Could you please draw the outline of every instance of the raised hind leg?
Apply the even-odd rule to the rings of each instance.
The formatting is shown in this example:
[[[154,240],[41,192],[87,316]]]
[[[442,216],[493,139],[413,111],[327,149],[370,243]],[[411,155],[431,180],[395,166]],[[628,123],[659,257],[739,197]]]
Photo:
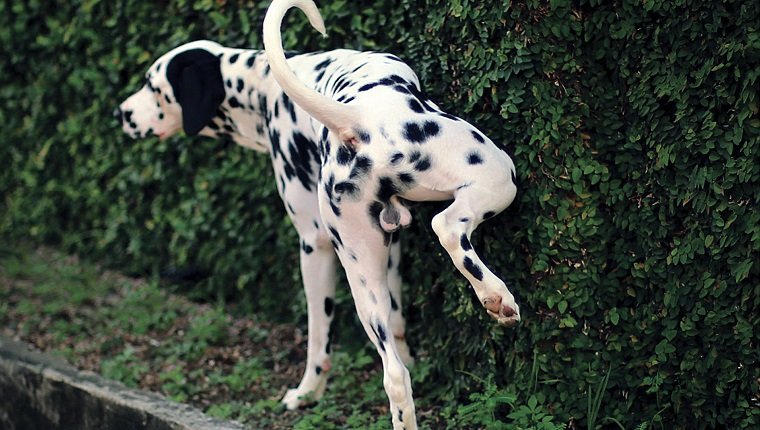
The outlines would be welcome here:
[[[514,193],[506,193],[506,199],[489,191],[481,191],[474,187],[468,187],[460,191],[451,205],[432,219],[432,227],[456,267],[470,282],[479,300],[487,310],[488,314],[502,325],[513,326],[520,320],[519,306],[503,281],[491,272],[482,261],[470,243],[471,234],[487,215],[498,213],[511,203]]]

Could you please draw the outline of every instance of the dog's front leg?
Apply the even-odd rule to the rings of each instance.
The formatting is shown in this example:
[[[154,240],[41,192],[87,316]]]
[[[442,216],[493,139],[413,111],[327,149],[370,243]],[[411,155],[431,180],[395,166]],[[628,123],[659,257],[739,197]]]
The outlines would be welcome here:
[[[308,340],[306,365],[303,377],[298,387],[289,390],[281,401],[289,409],[295,409],[310,401],[318,400],[324,393],[331,364],[330,356],[331,352],[330,326],[333,318],[334,310],[335,278],[335,254],[325,234],[316,230],[308,233],[301,232],[301,248],[300,259],[304,289],[307,301],[308,321]]]

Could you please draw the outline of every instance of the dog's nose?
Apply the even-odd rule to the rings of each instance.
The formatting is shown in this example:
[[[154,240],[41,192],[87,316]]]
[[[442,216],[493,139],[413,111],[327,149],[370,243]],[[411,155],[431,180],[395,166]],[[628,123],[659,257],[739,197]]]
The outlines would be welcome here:
[[[119,106],[113,112],[113,116],[117,121],[122,122],[123,118],[123,114]]]

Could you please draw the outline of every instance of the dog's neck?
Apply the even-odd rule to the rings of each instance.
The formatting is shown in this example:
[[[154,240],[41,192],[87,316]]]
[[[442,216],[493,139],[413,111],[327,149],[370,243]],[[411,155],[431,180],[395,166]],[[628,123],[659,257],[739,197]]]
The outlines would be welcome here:
[[[268,112],[267,98],[279,95],[282,91],[268,70],[268,64],[263,51],[226,48],[219,53],[221,63],[220,67],[226,93],[225,99],[219,107],[217,115],[199,134],[206,136],[231,140],[241,146],[262,152],[271,151],[268,135],[268,121],[271,116]]]

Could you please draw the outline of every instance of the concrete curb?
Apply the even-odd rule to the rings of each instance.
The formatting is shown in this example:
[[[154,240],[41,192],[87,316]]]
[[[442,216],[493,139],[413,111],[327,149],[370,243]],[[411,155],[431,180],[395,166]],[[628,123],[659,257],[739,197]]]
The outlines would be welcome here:
[[[238,423],[210,418],[191,406],[170,401],[156,394],[128,388],[119,383],[107,380],[91,372],[79,371],[61,359],[33,351],[25,344],[0,336],[0,428],[10,430],[42,429],[123,430],[243,430],[243,426]]]

